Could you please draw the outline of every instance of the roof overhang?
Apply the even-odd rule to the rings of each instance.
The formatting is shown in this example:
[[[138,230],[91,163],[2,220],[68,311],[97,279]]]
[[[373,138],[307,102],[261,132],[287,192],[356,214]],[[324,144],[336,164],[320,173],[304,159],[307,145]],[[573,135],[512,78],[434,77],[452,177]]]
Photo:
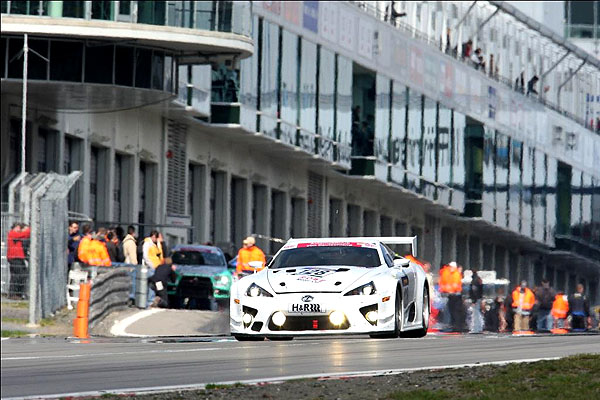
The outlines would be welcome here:
[[[251,38],[241,35],[224,32],[144,24],[97,20],[88,20],[72,18],[57,18],[37,16],[9,15],[1,14],[1,33],[18,35],[27,33],[32,36],[51,37],[113,41],[117,44],[128,44],[153,47],[173,51],[178,57],[180,63],[189,64],[203,64],[226,57],[235,57],[241,59],[248,57],[254,52],[254,45]]]

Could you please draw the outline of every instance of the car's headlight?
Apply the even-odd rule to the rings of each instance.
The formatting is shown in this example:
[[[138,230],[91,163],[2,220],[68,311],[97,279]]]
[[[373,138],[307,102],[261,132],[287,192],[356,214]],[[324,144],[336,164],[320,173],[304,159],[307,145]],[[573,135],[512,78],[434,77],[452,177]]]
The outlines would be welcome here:
[[[271,294],[259,286],[254,283],[253,284],[249,286],[246,292],[246,295],[250,297],[257,297],[261,296],[268,297],[273,297],[272,294]]]
[[[376,289],[374,284],[372,281],[368,283],[358,287],[346,293],[345,296],[358,295],[371,295],[376,293]]]
[[[231,279],[229,275],[219,275],[221,276],[216,276],[214,280],[215,280],[215,284],[219,285],[220,286],[227,286],[231,281]]]

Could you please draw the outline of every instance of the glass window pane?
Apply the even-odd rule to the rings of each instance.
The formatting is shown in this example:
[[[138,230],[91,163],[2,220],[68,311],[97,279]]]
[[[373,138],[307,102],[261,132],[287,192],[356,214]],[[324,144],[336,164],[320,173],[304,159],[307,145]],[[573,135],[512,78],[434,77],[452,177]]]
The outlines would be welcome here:
[[[593,189],[592,182],[592,177],[589,175],[584,173],[582,179],[582,234],[581,236],[583,240],[588,241],[592,241],[592,193]]]
[[[554,244],[554,238],[557,222],[556,217],[557,209],[557,197],[556,193],[558,181],[558,177],[557,173],[558,167],[558,163],[556,159],[550,156],[547,156],[547,172],[548,172],[546,184],[546,244],[553,246]]]
[[[151,72],[152,52],[151,50],[136,48],[135,67],[135,87],[146,88],[150,88],[151,82]]]
[[[306,40],[302,38],[300,64],[301,68],[300,75],[300,129],[299,144],[301,148],[308,152],[313,153],[315,148],[314,137],[316,130],[316,113],[317,115],[316,104],[317,74],[317,45]]]
[[[134,49],[129,47],[117,46],[115,50],[115,84],[118,85],[129,86],[133,86],[134,53]]]
[[[240,101],[241,103],[240,124],[250,132],[256,132],[257,128],[256,123],[257,98],[258,90],[258,73],[259,53],[258,44],[259,40],[258,17],[254,16],[252,19],[252,38],[255,44],[255,51],[252,56],[241,61],[240,66]]]
[[[425,97],[424,101],[423,116],[423,132],[422,155],[422,174],[425,178],[422,184],[423,194],[428,198],[434,200],[437,198],[435,185],[432,183],[436,181],[436,156],[435,152],[436,134],[437,120],[436,122],[437,103],[429,98]]]
[[[520,207],[521,209],[521,193],[522,189],[521,184],[523,146],[523,143],[519,141],[512,139],[511,142],[509,176],[509,204],[508,208],[509,212],[509,228],[515,232],[519,232],[520,228],[521,216]]]
[[[157,25],[165,25],[166,6],[166,2],[144,1],[138,1],[138,23],[152,24]]]
[[[392,105],[392,153],[391,160],[392,164],[391,175],[391,180],[395,183],[401,185],[405,185],[406,147],[406,116],[407,98],[408,94],[405,86],[396,81],[393,82]]]
[[[465,204],[465,148],[465,138],[464,138],[466,123],[466,116],[453,110],[452,161],[452,185],[453,189],[451,201],[452,207],[460,211],[464,210]]]
[[[298,104],[298,100],[299,94],[297,85],[298,79],[298,65],[300,60],[298,58],[298,36],[289,32],[284,30],[282,34],[281,55],[281,110],[280,139],[285,143],[294,145],[296,141],[296,129],[299,111]]]
[[[482,176],[483,180],[482,205],[482,216],[486,221],[495,222],[495,208],[496,210],[495,198],[495,131],[489,127],[485,126],[484,129],[483,156],[483,167]]]
[[[63,17],[84,18],[85,12],[85,1],[63,1]]]
[[[212,30],[214,22],[214,13],[213,9],[216,2],[210,1],[201,1],[199,2],[195,2],[195,28],[197,29]],[[258,43],[256,40],[254,44]]]
[[[164,80],[164,52],[154,51],[152,57],[152,89],[163,90]]]
[[[37,55],[29,53],[28,62],[28,79],[37,79],[46,80],[48,77],[48,63],[43,59]],[[48,50],[49,42],[46,40],[41,40],[29,39],[28,44],[29,48],[44,57],[48,59]]]
[[[534,238],[543,243],[545,239],[546,201],[546,156],[541,150],[536,150],[535,155],[534,182],[532,205],[533,209],[532,216],[533,220]]]
[[[19,58],[15,58],[22,51],[24,44],[23,39],[14,38],[10,38],[8,41],[9,50],[8,48],[8,61],[13,60],[13,61],[8,63],[8,78],[22,79],[23,75],[23,59],[22,54]]]
[[[582,207],[582,191],[581,193],[582,185],[582,172],[574,169],[572,170],[571,189],[571,216],[570,220],[571,226],[571,234],[577,237],[581,237]]]
[[[390,79],[378,74],[376,78],[375,121],[374,146],[374,154],[377,159],[375,166],[375,176],[382,181],[387,181],[389,156],[390,117]]]
[[[335,54],[323,47],[319,47],[319,78],[318,119],[318,125],[317,132],[320,136],[319,143],[319,152],[320,156],[330,161],[334,161],[334,152],[335,130],[334,120],[335,116],[334,109],[335,83]]]
[[[351,164],[350,158],[352,141],[351,131],[352,127],[352,93],[353,71],[352,61],[342,56],[337,55],[336,84],[336,98],[335,103],[336,111],[336,140],[338,143],[338,149],[337,160],[340,165],[350,168]]]
[[[524,145],[523,153],[522,180],[522,203],[521,226],[521,234],[531,237],[532,235],[532,201],[533,169],[535,161],[535,150],[530,146]]]
[[[437,182],[443,186],[438,187],[438,201],[445,205],[450,205],[450,192],[449,188],[451,183],[451,171],[452,167],[451,162],[451,132],[452,112],[453,111],[439,103],[437,135],[438,135],[436,152],[437,154]]]
[[[108,84],[112,83],[113,75],[112,69],[113,65],[114,46],[110,45],[98,45],[94,46],[90,46],[86,47],[85,66],[85,81],[92,83],[101,83]]]
[[[53,80],[80,82],[82,81],[82,69],[83,47],[83,43],[60,41],[51,41],[50,62],[50,79]]]
[[[261,112],[260,123],[260,128],[261,132],[274,138],[277,138],[277,119],[279,87],[278,67],[279,57],[279,27],[275,24],[263,21],[262,26],[261,66],[260,70],[261,76],[260,108]]]
[[[409,90],[408,109],[408,124],[407,147],[407,188],[418,193],[421,193],[421,181],[419,178],[421,170],[421,161],[422,133],[421,129],[423,110],[422,95],[416,91]]]
[[[131,1],[120,1],[119,4],[119,14],[122,15],[130,15],[131,11]]]
[[[509,137],[499,132],[496,132],[496,155],[495,159],[496,163],[496,171],[495,188],[496,194],[495,199],[495,203],[497,207],[496,220],[496,224],[502,227],[506,227],[508,223],[506,210],[508,206],[508,182],[509,160]]]
[[[113,13],[114,1],[92,1],[91,4],[92,19],[111,20],[113,19]]]

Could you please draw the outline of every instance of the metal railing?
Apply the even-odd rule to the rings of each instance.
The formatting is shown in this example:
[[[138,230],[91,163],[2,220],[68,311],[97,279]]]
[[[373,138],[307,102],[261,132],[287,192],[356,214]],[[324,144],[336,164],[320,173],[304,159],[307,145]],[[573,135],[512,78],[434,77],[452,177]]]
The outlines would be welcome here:
[[[468,58],[464,58],[458,55],[458,50],[455,55],[451,50],[444,52],[440,40],[430,36],[425,33],[406,23],[397,19],[394,21],[388,20],[388,16],[378,8],[367,2],[361,1],[349,1],[354,5],[361,10],[371,15],[384,22],[389,23],[396,28],[403,30],[411,36],[434,47],[443,52],[447,55],[468,65],[472,66],[472,62]],[[532,99],[578,123],[593,132],[593,129],[584,118],[576,115],[566,109],[560,107],[556,104],[542,97],[543,89],[541,87],[539,96],[527,96]],[[497,81],[514,90],[515,90],[513,80],[509,78],[496,73],[490,74],[480,70],[481,73]],[[448,48],[451,45],[447,44]]]

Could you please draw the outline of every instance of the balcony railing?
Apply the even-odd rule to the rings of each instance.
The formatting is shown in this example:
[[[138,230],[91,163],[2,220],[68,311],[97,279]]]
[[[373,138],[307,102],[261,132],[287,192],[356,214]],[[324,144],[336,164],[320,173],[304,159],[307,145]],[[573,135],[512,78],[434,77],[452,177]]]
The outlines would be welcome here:
[[[233,33],[247,36],[251,36],[251,1],[197,1],[191,2],[151,1],[139,1],[135,2],[115,1],[2,1],[1,6],[1,14],[25,15],[56,18],[74,18],[90,20],[107,20],[112,21],[177,27]]]
[[[439,38],[432,37],[397,18],[393,22],[386,13],[368,2],[360,1],[349,1],[361,10],[375,17],[381,21],[389,23],[396,28],[404,31],[413,37],[444,52],[443,44]],[[537,101],[557,112],[569,118],[594,132],[594,128],[590,125],[590,121],[585,120],[583,117],[575,115],[571,112],[546,99],[541,95],[543,88],[539,90],[540,96],[529,96],[530,99]],[[516,90],[512,79],[501,75],[497,73],[486,73],[486,71],[479,70],[479,72],[497,81],[514,90]],[[444,53],[473,67],[471,59],[464,59],[448,45]],[[575,29],[582,28],[578,25],[570,25]],[[596,32],[596,37],[599,37],[600,32]],[[597,127],[595,133],[600,133]]]

